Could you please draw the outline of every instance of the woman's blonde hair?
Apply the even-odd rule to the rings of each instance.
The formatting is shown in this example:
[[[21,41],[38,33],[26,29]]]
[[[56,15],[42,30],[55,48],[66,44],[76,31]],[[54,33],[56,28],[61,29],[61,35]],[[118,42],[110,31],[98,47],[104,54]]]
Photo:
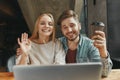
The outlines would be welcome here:
[[[41,14],[37,19],[35,23],[34,29],[31,37],[30,38],[31,40],[36,39],[38,39],[39,38],[38,29],[39,22],[42,17],[46,15],[50,17],[52,21],[53,25],[53,32],[50,36],[50,40],[55,41],[55,30],[54,19],[52,15],[53,14],[47,13],[43,13],[45,14]]]

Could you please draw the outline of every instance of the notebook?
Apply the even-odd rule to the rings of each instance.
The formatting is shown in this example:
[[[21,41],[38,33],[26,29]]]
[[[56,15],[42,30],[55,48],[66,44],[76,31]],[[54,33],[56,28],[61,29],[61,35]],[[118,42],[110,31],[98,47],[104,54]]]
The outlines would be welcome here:
[[[102,67],[102,63],[98,62],[93,62],[95,63],[80,63],[68,64],[62,65],[58,64],[50,65],[31,65],[27,66],[23,65],[15,65],[13,68],[13,69],[15,80],[100,80],[101,78]]]

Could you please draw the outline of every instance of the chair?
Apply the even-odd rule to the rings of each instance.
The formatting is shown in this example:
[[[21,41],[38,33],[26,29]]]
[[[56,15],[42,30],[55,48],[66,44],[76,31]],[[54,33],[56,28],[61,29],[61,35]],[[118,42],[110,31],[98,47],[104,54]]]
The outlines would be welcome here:
[[[7,62],[7,71],[9,72],[13,72],[13,67],[15,64],[16,56],[14,55],[10,57]]]
[[[110,54],[112,62],[113,62],[113,69],[119,69],[120,67],[120,48],[119,50],[120,46],[119,44],[120,44],[120,43],[115,43],[113,44],[109,47],[109,50],[111,54]]]

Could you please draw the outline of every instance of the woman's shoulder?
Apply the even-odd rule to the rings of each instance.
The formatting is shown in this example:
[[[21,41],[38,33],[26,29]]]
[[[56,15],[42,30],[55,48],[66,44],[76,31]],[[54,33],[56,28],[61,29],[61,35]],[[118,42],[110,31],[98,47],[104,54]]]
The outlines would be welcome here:
[[[38,44],[36,40],[34,39],[29,39],[29,41],[33,44]]]

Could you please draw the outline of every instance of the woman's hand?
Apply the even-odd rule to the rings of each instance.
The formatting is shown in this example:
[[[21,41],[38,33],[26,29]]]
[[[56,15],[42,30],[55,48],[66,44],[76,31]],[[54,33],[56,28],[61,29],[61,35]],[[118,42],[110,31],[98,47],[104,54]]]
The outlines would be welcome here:
[[[28,52],[31,48],[30,40],[28,38],[28,34],[26,33],[22,33],[21,37],[21,41],[19,37],[18,39],[18,44],[20,45],[21,53],[22,51],[21,55],[23,53],[27,55],[28,55],[27,50]],[[18,52],[18,54],[19,54],[19,53]]]
[[[98,48],[100,53],[101,57],[105,57],[103,58],[107,57],[107,53],[106,40],[105,33],[102,31],[95,31],[95,34],[92,38],[93,41],[94,39],[94,46]]]

